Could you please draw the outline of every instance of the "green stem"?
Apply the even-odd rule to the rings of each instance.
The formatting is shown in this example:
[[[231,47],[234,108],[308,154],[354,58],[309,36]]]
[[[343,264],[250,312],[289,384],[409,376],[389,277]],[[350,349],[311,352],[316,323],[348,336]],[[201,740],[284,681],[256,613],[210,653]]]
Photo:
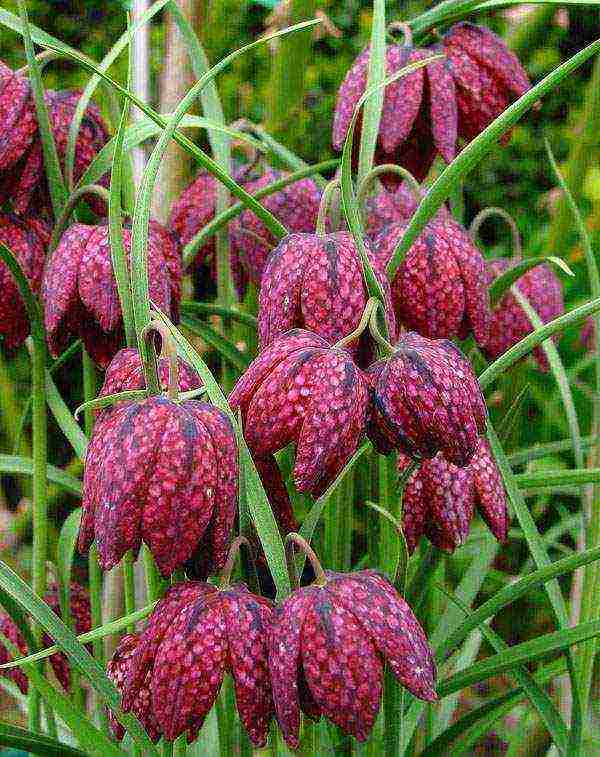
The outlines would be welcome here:
[[[372,190],[373,181],[382,174],[394,173],[400,176],[407,182],[415,197],[418,204],[423,196],[421,188],[415,177],[406,169],[395,164],[381,164],[371,170],[359,184],[357,195],[358,204],[362,208],[368,194]]]
[[[512,252],[514,257],[520,259],[522,255],[522,247],[521,236],[515,220],[509,213],[502,208],[498,207],[487,207],[478,213],[473,220],[469,229],[470,235],[474,242],[477,242],[480,229],[482,225],[488,218],[496,216],[502,218],[510,228],[512,236],[513,246]]]
[[[335,192],[340,190],[340,183],[339,179],[334,179],[326,185],[321,198],[316,225],[316,234],[320,237],[324,237],[326,233],[326,224],[329,211]]]
[[[136,610],[135,593],[134,558],[130,550],[124,556],[122,564],[124,587],[125,611],[126,615],[132,614]],[[127,625],[127,632],[132,634],[135,630],[135,624]]]
[[[48,530],[47,505],[47,424],[45,367],[46,363],[46,347],[43,333],[37,333],[39,329],[34,329],[32,323],[32,406],[33,470],[32,506],[33,522],[32,589],[40,598],[44,597],[46,590],[46,569]],[[29,696],[29,723],[31,730],[40,731],[40,694],[32,685]],[[36,623],[33,628],[36,643],[41,649],[43,632],[41,627]]]
[[[286,552],[291,558],[293,562],[294,545],[300,548],[308,558],[313,568],[315,575],[315,583],[321,586],[326,585],[327,581],[326,575],[316,554],[309,544],[300,534],[292,532],[287,535],[285,540]]]
[[[49,247],[50,253],[55,249],[68,225],[69,220],[75,208],[83,196],[93,194],[105,201],[108,207],[110,195],[108,190],[100,185],[91,184],[79,188],[73,191],[69,197],[54,227]]]

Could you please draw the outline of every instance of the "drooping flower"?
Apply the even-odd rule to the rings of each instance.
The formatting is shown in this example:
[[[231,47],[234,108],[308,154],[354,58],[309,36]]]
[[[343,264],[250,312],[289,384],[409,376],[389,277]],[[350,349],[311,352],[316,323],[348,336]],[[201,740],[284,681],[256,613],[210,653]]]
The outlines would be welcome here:
[[[454,82],[458,112],[458,135],[467,141],[471,141],[514,101],[524,94],[531,86],[528,76],[516,56],[507,46],[504,40],[485,27],[466,22],[461,22],[451,27],[443,38],[443,46]]]
[[[495,306],[492,312],[489,337],[483,348],[484,353],[489,360],[494,360],[534,330],[527,315],[512,293],[508,291]],[[539,316],[543,323],[547,323],[564,313],[564,304],[560,280],[548,265],[544,264],[533,268],[519,278],[514,286],[522,293]],[[489,283],[508,270],[511,266],[511,262],[505,259],[496,259],[488,263],[487,270]],[[532,351],[541,370],[548,370],[548,362],[542,347],[538,346]],[[517,264],[517,259],[512,264]]]
[[[250,209],[246,209],[230,223],[230,238],[233,269],[239,260],[249,280],[258,285],[268,256],[277,241],[261,220]],[[306,178],[289,185],[282,189],[261,199],[260,203],[281,222],[289,232],[302,232],[306,233],[314,231],[317,218],[321,195],[318,187],[312,179]],[[246,191],[253,194],[279,179],[285,178],[286,174],[269,168],[261,177],[243,184]]]
[[[121,694],[129,673],[132,660],[139,645],[140,638],[137,634],[126,634],[121,639],[111,659],[107,665],[107,676],[116,687]],[[151,706],[150,674],[148,673],[137,690],[131,708],[133,713],[144,727],[150,739],[156,743],[162,735]],[[117,719],[113,712],[109,709],[108,714],[110,726],[113,734],[119,742],[125,737],[125,729]]]
[[[57,356],[66,347],[71,336],[81,337],[90,356],[103,368],[108,364],[123,343],[123,323],[116,281],[113,271],[108,230],[108,226],[93,226],[75,223],[64,233],[47,266],[43,279],[42,294],[45,310],[45,322],[51,354]],[[171,257],[172,251],[167,244],[159,244],[159,236],[155,232],[150,234],[148,248],[149,298],[164,312],[169,313],[177,321],[178,309],[179,283]],[[125,249],[129,253],[131,242],[131,231],[124,229],[123,234]]]
[[[268,258],[263,274],[259,298],[258,328],[261,350],[293,327],[308,329],[333,344],[351,333],[358,325],[369,297],[364,280],[360,257],[351,235],[345,231],[322,236],[315,234],[293,234],[284,238]],[[380,283],[387,296],[386,320],[391,339],[395,339],[396,326],[392,306],[389,286],[384,269],[367,244],[367,252]],[[366,330],[360,340],[361,352],[372,353],[370,333]],[[357,339],[352,347],[360,347]]]
[[[34,293],[39,293],[45,262],[47,240],[41,236],[45,227],[41,220],[21,219],[15,215],[0,212],[0,242],[10,249],[20,265]],[[24,303],[12,274],[3,261],[0,261],[0,336],[4,345],[7,350],[14,350],[23,344],[30,332],[30,325]]]
[[[91,621],[91,608],[89,594],[85,588],[72,581],[70,585],[69,601],[70,613],[74,623],[74,630],[77,635],[81,635],[90,631],[92,626]],[[66,691],[70,689],[70,665],[65,653],[57,652],[49,658],[56,677]],[[58,587],[53,584],[44,598],[44,602],[61,618],[61,611],[59,599]],[[48,634],[43,634],[43,646],[51,646],[55,643]]]
[[[0,612],[0,634],[6,637],[11,643],[17,647],[22,656],[26,656],[29,652],[27,644],[19,629],[10,616],[4,613]],[[18,687],[22,694],[27,694],[28,688],[28,679],[19,667],[14,667],[0,670],[0,675],[12,680]],[[0,637],[0,666],[13,661],[13,654],[8,650]]]
[[[489,335],[491,313],[484,257],[464,229],[443,207],[426,226],[406,254],[391,283],[392,298],[397,318],[408,328],[430,338],[449,338],[457,336],[463,339],[472,331],[479,345],[485,345]],[[401,222],[389,226],[378,235],[373,244],[387,264],[406,228]]]
[[[296,749],[299,743],[300,710],[315,720],[324,715],[348,734],[363,742],[369,735],[380,707],[384,660],[389,665],[396,679],[414,695],[426,701],[435,701],[435,665],[424,632],[408,605],[385,577],[371,569],[345,574],[325,571],[326,583],[296,590],[274,610],[269,643],[269,663],[276,716],[286,743]]]
[[[438,152],[446,162],[451,162],[456,154],[457,110],[453,80],[447,60],[437,60],[394,81],[385,88],[384,99],[376,150],[376,164],[394,163],[405,167],[420,181],[424,180]],[[338,92],[333,124],[333,147],[341,151],[357,103],[366,90],[370,52],[369,46],[359,56],[348,72]],[[439,46],[427,50],[414,48],[410,42],[402,45],[394,43],[386,47],[386,76],[391,76],[406,66],[440,52]],[[389,186],[396,186],[401,180],[392,173],[380,177]],[[355,134],[356,144],[360,138]]]
[[[80,551],[86,551],[95,537],[98,545],[99,563],[104,570],[111,569],[130,548],[136,555],[143,541],[148,545],[162,574],[167,576],[180,567],[199,549],[204,553],[208,572],[213,572],[223,565],[237,510],[237,450],[234,432],[226,415],[211,405],[194,400],[176,402],[163,396],[154,396],[140,402],[119,404],[95,428],[86,455],[83,491],[83,514],[78,543]]]
[[[480,437],[478,448],[469,464],[462,468],[449,463],[440,453],[430,460],[423,461],[410,478],[404,491],[402,508],[403,528],[409,551],[413,551],[424,534],[439,549],[451,552],[464,543],[468,535],[471,522],[477,509],[497,539],[504,542],[507,538],[509,522],[506,496],[500,473],[493,458],[488,442]],[[410,460],[401,453],[398,458],[398,469],[401,473]]]
[[[21,108],[24,124],[14,131],[14,136],[9,130],[2,136],[8,141],[7,150],[13,158],[18,155],[17,160],[0,161],[2,195],[10,199],[15,212],[22,214],[34,205],[38,214],[43,209],[49,211],[51,206],[45,174],[42,144],[38,129],[36,112],[28,80],[13,74],[8,77],[7,92],[16,87],[28,92],[27,100]],[[75,183],[79,180],[100,150],[109,141],[108,131],[97,107],[92,103],[87,106],[79,131],[75,149],[73,174]],[[81,95],[80,91],[60,91],[46,90],[45,99],[51,128],[61,166],[64,173],[69,129]],[[87,200],[94,212],[102,216],[106,211],[105,203],[91,194]],[[108,186],[108,174],[99,179],[98,183]],[[13,83],[20,78],[26,83]]]
[[[251,741],[259,747],[266,743],[273,707],[267,661],[267,637],[272,611],[270,601],[251,593],[241,584],[219,589],[209,584],[189,581],[171,587],[156,607],[130,658],[130,666],[123,685],[123,706],[125,710],[134,710],[144,692],[150,690],[152,713],[167,740],[172,740],[187,731],[189,743],[195,739],[218,695],[225,673],[230,673],[233,677],[238,713]]]
[[[366,197],[364,207],[365,230],[369,238],[373,241],[377,235],[389,226],[396,223],[406,224],[415,211],[418,204],[414,191],[407,182],[403,182],[397,189],[391,190],[384,187],[374,195]]]
[[[462,468],[471,461],[477,449],[480,435],[485,429],[487,413],[484,399],[476,377],[468,361],[456,346],[448,340],[431,340],[410,331],[401,337],[392,356],[373,365],[368,372],[372,387],[368,434],[378,451],[386,455],[393,449],[398,449],[413,457],[433,458],[440,450],[448,461]]]
[[[253,458],[257,461],[271,461],[270,474],[277,477],[278,471],[273,455],[292,442],[297,447],[293,475],[296,490],[318,497],[326,490],[355,451],[364,428],[368,396],[367,381],[346,350],[332,347],[327,341],[308,331],[292,330],[275,340],[257,357],[238,381],[230,396],[230,404],[234,412],[240,411],[246,440]],[[282,495],[286,490],[281,481],[276,491]],[[274,483],[263,480],[265,487],[271,489]]]

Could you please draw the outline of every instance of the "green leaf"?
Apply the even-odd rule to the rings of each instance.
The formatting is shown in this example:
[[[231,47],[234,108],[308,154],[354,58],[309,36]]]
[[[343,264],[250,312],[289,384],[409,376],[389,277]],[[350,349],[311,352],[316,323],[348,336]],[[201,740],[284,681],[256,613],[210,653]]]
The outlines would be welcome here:
[[[526,668],[516,668],[513,673],[517,681],[524,690],[545,724],[555,744],[562,753],[566,752],[568,740],[567,728],[561,716],[548,694],[538,685],[533,676],[529,674]],[[478,628],[480,632],[496,652],[501,653],[509,648],[502,638],[484,623],[479,623]],[[464,613],[468,617],[470,613],[468,607],[444,587],[440,587],[444,592]]]
[[[183,315],[181,321],[190,331],[203,339],[208,345],[212,347],[228,362],[241,373],[247,369],[251,361],[251,357],[247,354],[242,352],[225,337],[209,325],[189,316]]]
[[[504,133],[516,123],[520,117],[542,97],[557,86],[572,72],[600,50],[600,39],[589,45],[558,67],[511,105],[462,150],[452,163],[444,169],[421,202],[417,210],[411,219],[387,267],[388,277],[392,279],[408,250],[425,227],[449,196],[453,189],[484,157]]]
[[[48,480],[64,489],[74,495],[81,496],[81,484],[80,480],[62,470],[51,465],[48,465]],[[30,458],[26,458],[21,456],[0,455],[0,471],[7,473],[16,474],[33,475],[33,462]]]
[[[74,629],[73,621],[70,611],[70,587],[72,566],[82,514],[82,509],[78,508],[71,512],[62,525],[57,546],[57,565],[59,580],[59,598],[62,618],[67,618],[71,628]]]
[[[511,267],[504,273],[494,280],[489,289],[490,295],[490,299],[492,307],[498,303],[506,291],[522,276],[530,270],[540,265],[551,263],[568,275],[573,277],[574,274],[570,267],[560,258],[552,256],[528,258]]]
[[[38,61],[36,59],[26,7],[24,0],[18,0],[18,5],[23,31],[23,37],[29,69],[29,78],[36,109],[37,120],[43,152],[45,169],[52,206],[55,218],[59,217],[66,202],[67,194],[62,175],[57,151],[46,105],[42,80]]]
[[[596,483],[600,482],[600,468],[584,468],[582,469],[574,469],[550,471],[546,470],[539,472],[532,472],[519,474],[515,474],[515,480],[520,489],[527,489],[525,490],[550,488],[566,486],[583,486],[592,483]]]
[[[511,466],[515,466],[520,465],[558,453],[572,451],[572,439],[565,439],[555,442],[541,443],[537,443],[530,447],[518,450],[508,456]],[[582,449],[587,450],[600,440],[598,436],[592,435],[581,438]]]
[[[386,33],[385,0],[373,0],[373,14],[372,18],[368,73],[366,87],[367,91],[375,89],[373,96],[368,99],[364,106],[362,118],[357,181],[359,185],[372,168],[384,98],[384,90],[380,85],[385,80],[386,68]]]
[[[86,757],[86,753],[49,737],[28,730],[23,728],[12,726],[5,723],[0,723],[0,746],[17,750],[22,750],[30,754],[41,755],[41,757]]]
[[[196,316],[201,315],[217,315],[229,320],[236,321],[255,330],[257,329],[257,318],[249,313],[241,311],[236,307],[227,308],[211,302],[198,302],[190,300],[182,300],[181,305],[182,313]]]
[[[534,639],[518,644],[473,665],[468,669],[457,673],[441,682],[437,689],[438,695],[443,697],[505,672],[511,671],[521,665],[531,663],[557,652],[563,651],[578,643],[600,635],[600,621],[593,621],[586,623],[580,624],[572,628],[564,628],[558,631],[542,635]]]
[[[80,460],[84,461],[88,442],[87,438],[66,405],[59,392],[49,372],[50,371],[46,371],[46,390],[47,402],[58,425]]]
[[[120,721],[139,745],[150,754],[158,756],[157,751],[139,722],[133,715],[123,713],[120,707],[120,696],[114,685],[109,681],[100,665],[95,661],[73,633],[65,624],[31,589],[21,578],[4,563],[0,560],[0,588],[33,617],[56,642],[57,646],[67,655],[70,661],[89,681],[104,703],[112,709]],[[64,709],[66,699],[58,694],[33,666],[25,671],[28,676],[35,674],[40,679],[33,681],[44,697],[49,697],[49,701],[63,719],[68,718],[72,721],[70,713]],[[120,749],[115,752],[109,750],[106,754],[120,754]],[[80,712],[76,711],[83,728],[83,722]],[[99,745],[94,751],[100,750]]]

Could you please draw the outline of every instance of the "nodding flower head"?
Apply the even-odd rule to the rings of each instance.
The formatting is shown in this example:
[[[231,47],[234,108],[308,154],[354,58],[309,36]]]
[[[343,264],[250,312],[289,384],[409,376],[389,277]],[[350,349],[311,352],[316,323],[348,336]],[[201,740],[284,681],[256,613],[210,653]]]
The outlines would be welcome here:
[[[500,473],[494,460],[488,443],[484,438],[480,438],[478,447],[470,463],[464,467],[458,467],[449,462],[440,453],[430,460],[424,460],[408,480],[403,497],[403,530],[410,553],[415,549],[423,534],[438,548],[451,553],[466,540],[475,511],[479,512],[499,541],[505,541],[508,534],[509,520],[506,496]],[[401,453],[398,458],[398,469],[401,474],[410,460]]]
[[[368,372],[372,388],[368,434],[379,451],[386,455],[393,449],[398,449],[413,457],[433,458],[440,450],[447,460],[462,468],[469,463],[477,450],[480,435],[485,431],[487,413],[484,399],[476,377],[468,361],[452,342],[445,340],[431,340],[410,331],[398,340],[394,353],[388,358],[373,365]]]
[[[385,577],[372,569],[345,574],[325,571],[325,585],[315,584],[295,591],[275,608],[270,632],[269,662],[276,715],[285,740],[293,749],[299,746],[300,710],[311,718],[317,719],[324,715],[346,733],[363,742],[369,736],[380,707],[384,662],[388,664],[396,679],[414,695],[429,702],[436,701],[435,684],[436,672],[432,654],[423,631],[409,606]]]

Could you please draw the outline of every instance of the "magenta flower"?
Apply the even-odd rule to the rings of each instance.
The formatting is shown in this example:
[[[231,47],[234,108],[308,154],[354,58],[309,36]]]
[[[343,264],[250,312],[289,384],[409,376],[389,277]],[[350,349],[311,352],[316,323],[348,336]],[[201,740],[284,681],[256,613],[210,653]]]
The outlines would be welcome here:
[[[484,346],[484,353],[489,360],[494,360],[534,330],[530,319],[509,290],[495,306],[492,314],[489,337]],[[565,313],[561,282],[549,266],[544,264],[534,267],[518,279],[515,285],[526,298],[545,324]],[[505,259],[496,259],[488,263],[488,279],[489,283],[519,261],[511,262]],[[548,362],[542,347],[538,346],[534,349],[533,353],[540,369],[544,371],[548,370]],[[557,341],[558,335],[553,339]]]
[[[76,582],[70,582],[70,613],[74,623],[74,630],[77,636],[88,632],[92,629],[90,600],[88,591]],[[56,677],[66,691],[70,689],[70,665],[65,653],[57,652],[49,658]],[[51,585],[48,592],[43,599],[60,618],[61,616],[58,589],[57,585]],[[49,634],[43,633],[43,646],[51,646],[55,643]]]
[[[45,322],[50,350],[55,357],[65,349],[71,336],[81,337],[88,352],[97,364],[104,368],[120,348],[123,341],[123,329],[121,309],[112,265],[108,226],[92,226],[76,223],[64,233],[47,266],[43,280],[42,293],[45,309]],[[162,310],[177,320],[180,291],[180,267],[177,275],[172,248],[164,242],[159,244],[160,238],[154,226],[149,236],[148,255],[149,288],[151,300]],[[132,233],[126,228],[123,233],[125,248],[129,254]]]
[[[29,652],[28,646],[19,629],[10,616],[4,613],[0,612],[0,633],[19,649],[21,656],[27,656]],[[8,668],[0,671],[0,675],[14,682],[18,687],[22,694],[27,694],[28,690],[28,679],[19,667]],[[13,655],[9,652],[4,644],[2,639],[0,639],[0,666],[13,661]]]
[[[489,335],[491,313],[484,258],[464,228],[454,220],[444,208],[427,225],[410,248],[395,275],[391,285],[392,297],[397,318],[408,328],[430,338],[449,338],[457,336],[463,339],[472,331],[479,345],[485,345]],[[389,226],[377,236],[373,244],[387,264],[390,259],[406,227],[397,223]]]
[[[86,551],[95,537],[98,545],[99,563],[104,570],[111,569],[130,548],[136,555],[143,540],[149,547],[162,574],[168,576],[197,552],[203,555],[209,572],[217,571],[224,564],[228,545],[237,510],[237,450],[234,432],[226,415],[211,405],[193,400],[177,403],[163,396],[154,396],[138,403],[119,404],[95,428],[86,455],[83,491],[83,514],[78,543],[80,552]]]
[[[297,589],[274,610],[269,643],[269,663],[276,716],[286,742],[294,749],[299,745],[300,710],[315,720],[324,715],[344,731],[362,742],[367,738],[373,726],[380,706],[384,661],[389,665],[396,679],[414,695],[426,701],[435,701],[435,664],[424,633],[410,608],[386,578],[371,569],[346,574],[326,572],[326,584]]]
[[[471,523],[477,509],[498,541],[507,540],[509,521],[506,496],[500,473],[493,458],[488,442],[484,438],[480,438],[478,447],[470,463],[462,468],[449,463],[440,453],[430,460],[423,461],[408,481],[404,493],[402,510],[404,535],[410,552],[414,551],[423,534],[438,548],[451,553],[466,541]],[[398,456],[398,469],[400,474],[410,460],[403,455]]]
[[[297,491],[309,492],[316,497],[323,493],[341,471],[356,449],[364,428],[368,396],[367,381],[346,350],[333,348],[323,339],[309,331],[293,330],[276,339],[256,358],[236,384],[230,396],[230,404],[234,412],[241,411],[244,433],[250,452],[256,461],[272,460],[274,454],[292,442],[297,447],[293,476]]]
[[[19,263],[34,293],[38,294],[41,284],[45,261],[47,241],[44,222],[39,219],[21,219],[15,215],[0,212],[0,242],[9,248]],[[0,336],[4,345],[7,350],[15,350],[23,344],[30,332],[30,326],[25,306],[14,278],[4,262],[0,261]]]
[[[242,584],[219,589],[203,582],[184,582],[171,587],[153,611],[147,626],[131,656],[123,687],[123,709],[134,711],[144,693],[150,690],[152,714],[166,739],[172,741],[187,730],[189,743],[195,739],[218,695],[225,673],[233,676],[238,713],[251,741],[257,746],[265,746],[273,709],[267,661],[267,636],[272,610],[268,600],[250,593]]]
[[[377,193],[372,196],[368,196],[365,201],[365,230],[372,242],[378,234],[393,224],[399,223],[405,225],[413,215],[418,205],[414,190],[407,182],[403,182],[397,189],[391,190],[384,187]]]
[[[333,344],[350,334],[358,325],[369,297],[364,280],[360,258],[351,235],[345,231],[321,236],[314,234],[294,234],[284,238],[270,255],[264,270],[259,298],[258,328],[260,345],[262,350],[291,328],[306,328]],[[395,339],[396,327],[389,287],[383,266],[367,245],[367,251],[376,274],[387,297],[387,324],[391,338]],[[372,354],[373,348],[369,332],[365,331],[360,343],[361,353]],[[359,348],[359,340],[349,347]]]
[[[387,455],[393,448],[398,449],[413,457],[433,458],[440,450],[448,461],[462,468],[470,462],[478,447],[480,434],[485,430],[487,412],[484,399],[477,380],[468,361],[452,342],[445,340],[431,340],[410,331],[401,337],[392,356],[373,365],[368,371],[372,385],[370,415],[368,433],[378,451]]]
[[[37,129],[37,121],[35,107],[31,95],[31,89],[28,79],[16,73],[0,61],[0,173],[10,169],[20,160],[32,143]]]

